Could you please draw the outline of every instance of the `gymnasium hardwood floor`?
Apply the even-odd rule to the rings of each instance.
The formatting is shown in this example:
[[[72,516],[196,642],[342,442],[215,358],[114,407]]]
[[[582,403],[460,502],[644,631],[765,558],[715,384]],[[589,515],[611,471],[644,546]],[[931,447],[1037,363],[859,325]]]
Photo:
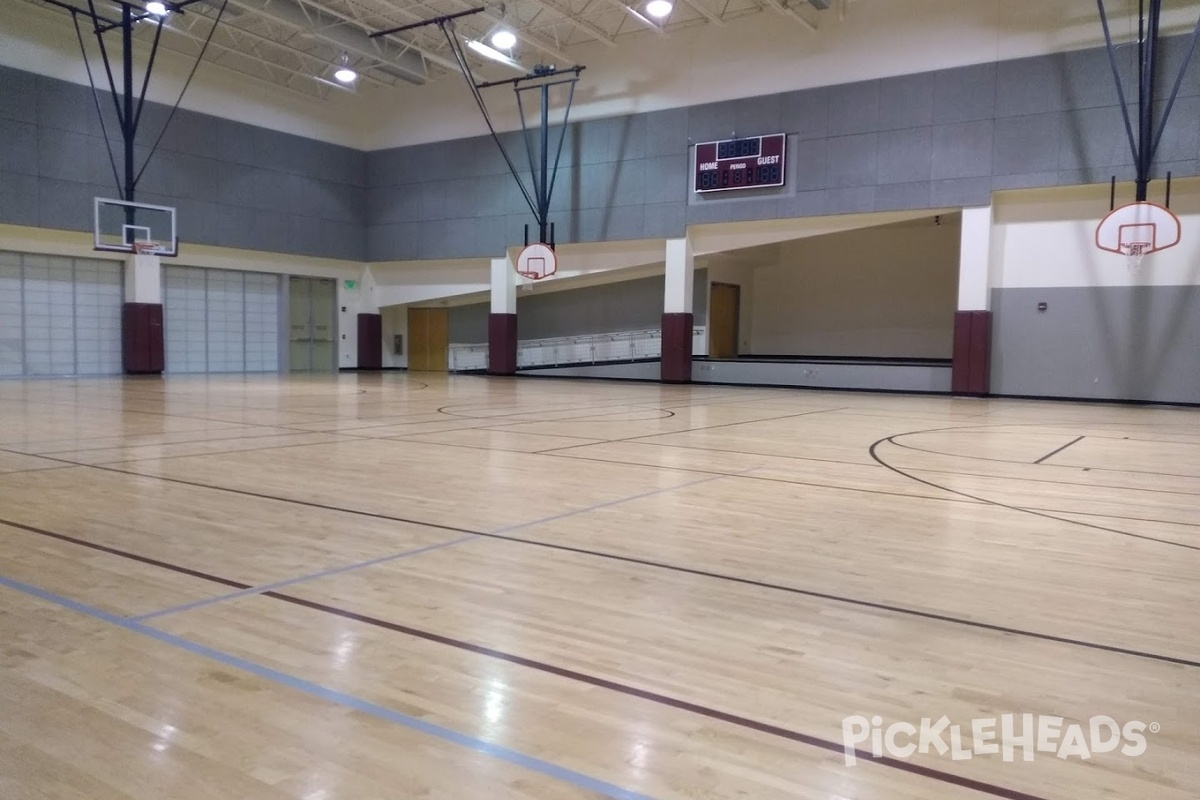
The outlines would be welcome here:
[[[0,382],[0,798],[367,800],[371,798],[888,798],[1192,799],[1200,795],[1200,412],[1189,409],[396,374],[307,378],[246,377]],[[1099,715],[1147,724],[1145,753],[1095,752],[1087,759],[1018,747],[1013,761],[996,754],[871,757],[867,740],[850,766],[843,751],[843,719],[856,715],[912,724],[944,716],[962,729],[962,748],[977,747],[971,721],[1010,714],[1064,717],[1063,729]]]

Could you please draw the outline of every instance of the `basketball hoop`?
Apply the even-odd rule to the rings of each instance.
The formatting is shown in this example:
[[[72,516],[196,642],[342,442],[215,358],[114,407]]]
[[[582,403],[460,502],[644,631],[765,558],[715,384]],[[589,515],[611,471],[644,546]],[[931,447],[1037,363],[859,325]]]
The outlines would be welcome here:
[[[1097,247],[1108,252],[1124,255],[1130,271],[1136,273],[1140,268],[1145,256],[1177,245],[1181,238],[1181,224],[1177,216],[1167,208],[1156,204],[1142,201],[1133,203],[1113,209],[1098,225],[1095,239]]]
[[[557,270],[557,260],[555,252],[549,245],[542,243],[534,243],[525,247],[518,257],[516,263],[516,271],[522,277],[533,280],[540,280],[555,274]]]
[[[1147,242],[1133,242],[1122,245],[1121,249],[1125,253],[1127,260],[1127,267],[1132,272],[1137,272],[1141,266],[1144,258],[1151,250],[1151,243]]]
[[[146,240],[134,241],[132,245],[134,255],[155,255],[161,252],[161,245],[159,241]]]

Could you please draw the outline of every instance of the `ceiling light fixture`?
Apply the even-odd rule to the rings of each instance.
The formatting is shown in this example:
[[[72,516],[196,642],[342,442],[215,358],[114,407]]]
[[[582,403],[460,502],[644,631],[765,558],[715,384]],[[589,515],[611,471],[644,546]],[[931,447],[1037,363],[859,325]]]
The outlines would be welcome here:
[[[660,19],[667,17],[673,11],[673,4],[667,0],[651,0],[646,6],[647,13],[653,17]]]
[[[358,76],[356,72],[350,66],[348,55],[343,53],[338,64],[338,67],[334,73],[334,78],[344,84],[349,84],[354,82]]]
[[[480,55],[492,60],[506,65],[522,72],[526,71],[524,67],[518,62],[501,52],[481,42],[474,40],[466,40],[467,47]]]
[[[493,46],[502,50],[509,50],[515,45],[517,40],[515,34],[508,30],[502,29],[495,32],[490,39]]]
[[[157,0],[153,0],[145,4],[145,10],[151,14],[159,17],[166,16],[169,12],[169,10],[165,3]]]

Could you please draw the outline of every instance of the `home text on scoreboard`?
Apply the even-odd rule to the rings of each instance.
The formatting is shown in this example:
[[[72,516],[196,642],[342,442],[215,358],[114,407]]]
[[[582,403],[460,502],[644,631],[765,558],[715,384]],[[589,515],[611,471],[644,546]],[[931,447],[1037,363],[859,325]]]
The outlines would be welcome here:
[[[694,191],[700,193],[735,190],[739,189],[783,186],[785,182],[786,148],[786,134],[769,135],[696,144],[695,149]]]

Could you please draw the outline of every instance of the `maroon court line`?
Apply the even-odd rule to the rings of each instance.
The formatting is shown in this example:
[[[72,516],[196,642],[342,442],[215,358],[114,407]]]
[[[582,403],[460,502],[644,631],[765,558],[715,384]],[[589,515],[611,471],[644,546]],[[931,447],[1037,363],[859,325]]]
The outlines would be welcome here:
[[[63,534],[5,519],[0,519],[0,524],[10,527],[130,560],[237,589],[250,589],[251,585],[141,555]]]
[[[262,596],[364,624],[510,663],[711,719],[842,755],[846,753],[845,746],[816,736],[799,732],[573,670],[442,635],[274,591],[267,591]],[[866,762],[880,765],[1009,800],[1046,800],[1041,797],[889,757],[875,757],[872,753],[855,748],[855,754]],[[0,520],[5,525],[186,575],[241,589],[252,588],[247,585],[180,566],[23,524]]]
[[[996,632],[1186,666],[1200,668],[1200,662],[1182,658],[999,625],[893,605],[778,584],[644,559],[503,534],[478,531],[442,523],[427,522],[374,512],[352,509],[170,477],[125,470],[102,465],[73,464],[78,466],[135,477],[145,478],[274,501],[443,530],[518,543],[697,576],[877,610]],[[1048,517],[1065,522],[1072,521],[1054,517]]]
[[[293,596],[272,591],[262,594],[267,597],[405,635],[521,666],[722,722],[842,755],[846,753],[846,746],[825,739],[676,698],[499,650]],[[1038,796],[926,767],[890,757],[875,757],[870,752],[854,748],[855,754],[866,761],[1009,800],[1045,800]]]

